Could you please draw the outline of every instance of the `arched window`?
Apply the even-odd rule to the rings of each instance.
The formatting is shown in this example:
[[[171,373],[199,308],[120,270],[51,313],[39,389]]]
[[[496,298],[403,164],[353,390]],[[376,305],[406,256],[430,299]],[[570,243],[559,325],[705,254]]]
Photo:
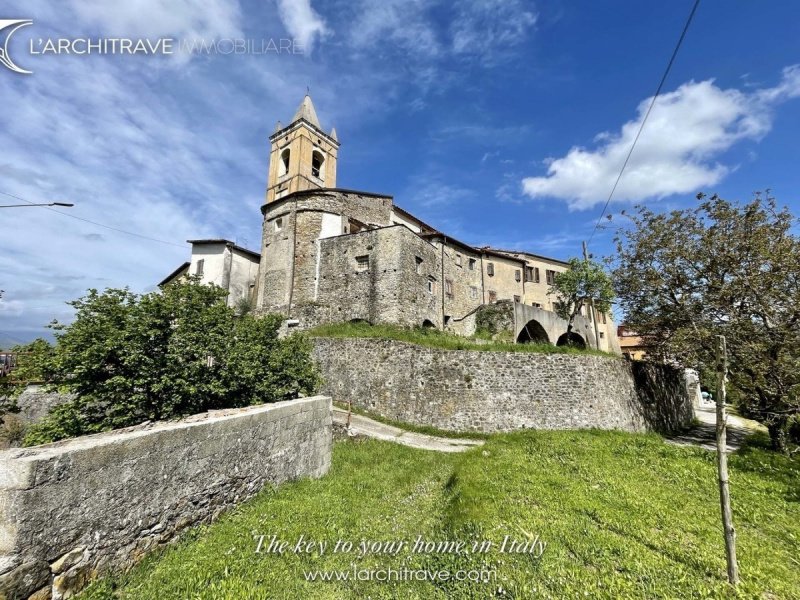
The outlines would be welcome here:
[[[312,153],[312,176],[324,180],[324,165],[325,159],[323,153],[318,150],[314,150]]]
[[[290,157],[290,149],[287,148],[282,151],[280,156],[279,171],[279,176],[284,176],[288,173],[289,169]]]

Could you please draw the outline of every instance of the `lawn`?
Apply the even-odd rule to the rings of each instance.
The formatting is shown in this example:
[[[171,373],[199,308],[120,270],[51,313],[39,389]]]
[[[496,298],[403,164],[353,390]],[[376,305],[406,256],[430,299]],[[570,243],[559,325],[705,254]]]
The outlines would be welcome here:
[[[574,432],[527,432],[492,436],[485,446],[461,455],[444,455],[377,441],[338,441],[330,474],[319,480],[304,480],[263,492],[210,526],[197,529],[178,544],[146,560],[127,575],[97,582],[80,598],[166,599],[357,598],[701,598],[738,597],[727,587],[713,452],[667,445],[659,436],[594,431]],[[800,464],[751,444],[730,459],[731,485],[742,581],[738,598],[800,598]],[[273,534],[293,544],[301,535],[314,540],[372,541],[435,540],[464,541],[469,551],[473,541],[493,543],[487,552],[428,554],[403,551],[393,555],[344,553],[282,554],[256,553],[255,535],[264,534],[264,548]],[[350,569],[353,562],[361,569],[379,568],[495,572],[491,582],[445,582],[305,581],[303,570]],[[518,554],[498,551],[504,536],[527,543],[535,551]]]
[[[360,322],[348,322],[324,325],[308,330],[310,336],[344,338],[373,338],[397,340],[445,350],[463,350],[547,353],[553,354],[574,353],[607,356],[615,356],[608,353],[588,348],[583,350],[573,346],[559,346],[543,343],[515,343],[503,341],[495,341],[466,337],[434,329],[422,328],[411,328],[388,324],[372,325]]]

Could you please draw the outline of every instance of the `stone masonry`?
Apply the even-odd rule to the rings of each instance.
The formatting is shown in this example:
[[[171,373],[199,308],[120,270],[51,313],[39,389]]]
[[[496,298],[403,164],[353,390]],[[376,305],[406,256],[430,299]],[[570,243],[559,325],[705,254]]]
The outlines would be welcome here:
[[[330,467],[332,441],[331,398],[320,396],[277,403],[196,415],[181,421],[150,424],[31,448],[0,451],[0,599],[69,598],[97,575],[127,570],[148,551],[174,540],[186,527],[215,520],[224,510],[255,495],[266,484],[274,485],[303,477],[321,477]]]
[[[482,351],[459,351],[430,348],[393,340],[371,339],[314,338],[314,355],[322,371],[325,392],[342,402],[352,401],[354,405],[391,419],[456,431],[500,432],[526,428],[547,429],[601,428],[638,432],[651,430],[665,432],[678,430],[690,424],[693,412],[682,370],[664,366],[632,363],[628,360],[611,356]]]

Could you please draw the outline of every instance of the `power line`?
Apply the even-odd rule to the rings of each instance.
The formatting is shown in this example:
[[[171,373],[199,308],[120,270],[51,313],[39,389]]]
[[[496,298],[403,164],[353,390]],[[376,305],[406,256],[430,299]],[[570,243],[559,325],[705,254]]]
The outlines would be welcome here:
[[[111,226],[74,215],[47,207],[42,207],[58,214],[75,219],[116,232],[132,236],[151,241],[183,248],[187,248],[187,244],[180,244],[156,238],[133,232]],[[15,195],[0,190],[0,194],[13,198],[31,205],[35,203]]]
[[[600,216],[589,238],[590,244],[595,233],[598,228],[603,217],[615,192],[631,156],[636,146],[645,124],[666,80],[692,21],[699,5],[700,0],[695,0],[694,4],[678,41],[675,47],[654,95],[642,121],[628,153],[604,206]]]

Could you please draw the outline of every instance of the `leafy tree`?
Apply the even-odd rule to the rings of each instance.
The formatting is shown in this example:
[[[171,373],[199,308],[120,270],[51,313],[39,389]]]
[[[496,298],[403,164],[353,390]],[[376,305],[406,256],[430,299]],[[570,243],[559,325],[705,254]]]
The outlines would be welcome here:
[[[567,271],[556,274],[554,282],[549,289],[549,293],[554,294],[557,299],[555,306],[557,314],[568,321],[566,336],[569,345],[572,341],[571,336],[575,317],[580,313],[582,308],[590,305],[590,300],[594,300],[596,310],[600,312],[606,312],[610,310],[611,304],[614,299],[614,290],[612,282],[609,276],[600,264],[587,259],[571,258],[569,262],[569,267]]]
[[[26,439],[28,445],[99,431],[206,411],[288,399],[314,392],[319,382],[315,366],[311,360],[309,343],[299,335],[279,340],[277,333],[282,319],[273,315],[258,319],[248,315],[237,318],[233,309],[226,306],[224,290],[193,281],[167,286],[161,291],[139,296],[126,289],[90,290],[86,296],[71,303],[76,309],[75,321],[69,325],[53,324],[58,342],[44,367],[52,385],[76,394],[76,399],[57,408],[43,422],[32,427]]]
[[[713,372],[716,335],[727,336],[732,394],[741,411],[767,424],[774,449],[786,451],[792,417],[800,412],[800,275],[800,240],[791,231],[797,222],[787,209],[779,209],[767,192],[746,204],[732,203],[717,196],[698,195],[699,207],[659,215],[641,206],[631,217],[631,226],[620,231],[616,239],[618,250],[614,280],[627,323],[642,336],[657,356],[700,367],[702,372]]]

